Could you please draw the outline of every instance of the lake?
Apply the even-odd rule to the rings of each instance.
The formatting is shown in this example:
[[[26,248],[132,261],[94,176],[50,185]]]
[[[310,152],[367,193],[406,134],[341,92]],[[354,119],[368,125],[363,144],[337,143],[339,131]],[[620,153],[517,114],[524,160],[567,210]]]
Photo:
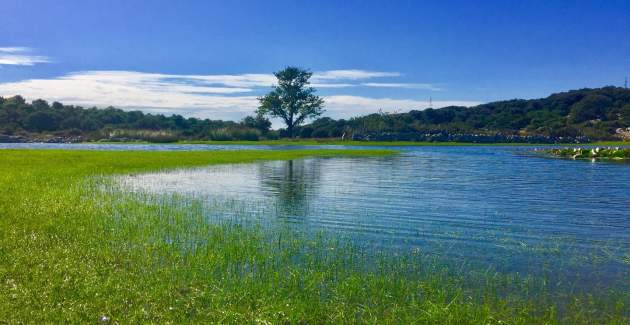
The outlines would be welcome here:
[[[540,274],[544,272],[582,278],[582,282],[611,283],[615,280],[624,281],[630,274],[630,165],[626,164],[550,159],[533,155],[530,147],[404,147],[399,155],[375,158],[321,158],[219,166],[128,176],[120,180],[129,191],[159,194],[181,194],[206,202],[209,220],[231,220],[245,224],[261,224],[268,227],[289,227],[296,231],[315,234],[322,231],[372,249],[390,251],[394,254],[417,251],[463,262],[486,266],[503,271]],[[227,209],[222,202],[231,202]]]

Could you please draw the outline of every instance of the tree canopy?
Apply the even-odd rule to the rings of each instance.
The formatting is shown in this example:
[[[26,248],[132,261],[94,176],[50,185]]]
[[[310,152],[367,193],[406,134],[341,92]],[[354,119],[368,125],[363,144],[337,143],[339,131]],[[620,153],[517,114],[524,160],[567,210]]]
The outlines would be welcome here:
[[[315,89],[309,86],[312,72],[295,67],[288,67],[280,71],[274,73],[278,81],[278,85],[273,87],[272,91],[263,97],[259,98],[260,104],[257,113],[262,116],[269,116],[282,119],[287,128],[287,133],[289,137],[293,137],[295,128],[305,122],[307,119],[319,116],[324,112],[323,108],[324,100],[314,94]]]
[[[199,140],[257,140],[261,137],[270,138],[275,137],[275,133],[270,130],[271,122],[262,116],[248,117],[239,122],[192,118],[186,118],[180,115],[165,116],[160,114],[149,114],[138,111],[126,111],[112,107],[101,109],[67,105],[55,102],[50,105],[46,101],[39,99],[29,104],[20,96],[6,98],[0,97],[0,134],[29,136],[33,134],[40,134],[45,133],[57,136],[80,136],[85,140],[97,139],[118,140],[175,141],[180,139]]]

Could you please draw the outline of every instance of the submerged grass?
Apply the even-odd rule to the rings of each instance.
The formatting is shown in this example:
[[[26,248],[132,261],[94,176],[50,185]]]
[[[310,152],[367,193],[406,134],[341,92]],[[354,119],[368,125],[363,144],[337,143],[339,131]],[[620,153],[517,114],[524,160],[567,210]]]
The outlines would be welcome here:
[[[181,198],[156,200],[103,189],[109,175],[225,163],[248,162],[266,159],[292,159],[316,155],[378,155],[392,153],[387,151],[339,151],[139,152],[0,150],[0,322],[134,322],[299,323],[518,323],[627,323],[628,292],[611,292],[604,297],[587,294],[551,295],[546,280],[485,270],[463,276],[447,266],[414,253],[397,256],[374,256],[363,250],[324,235],[312,238],[284,230],[269,231],[261,228],[240,226],[236,223],[208,223],[201,202]]]

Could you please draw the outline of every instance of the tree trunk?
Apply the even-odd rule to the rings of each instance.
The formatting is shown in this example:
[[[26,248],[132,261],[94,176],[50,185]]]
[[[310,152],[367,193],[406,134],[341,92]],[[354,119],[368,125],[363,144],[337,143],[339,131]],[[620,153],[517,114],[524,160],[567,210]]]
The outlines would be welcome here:
[[[294,126],[292,124],[288,124],[287,127],[287,132],[290,139],[294,138],[294,136],[293,132]]]

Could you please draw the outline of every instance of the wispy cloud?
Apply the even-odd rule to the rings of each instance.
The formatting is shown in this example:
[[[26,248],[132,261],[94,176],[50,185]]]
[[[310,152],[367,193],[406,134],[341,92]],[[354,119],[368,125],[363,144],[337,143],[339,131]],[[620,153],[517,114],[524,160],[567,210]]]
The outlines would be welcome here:
[[[429,107],[431,103],[433,108],[437,108],[451,106],[464,106],[468,107],[481,104],[481,102],[473,101],[463,101],[459,100],[443,101],[426,101],[410,99],[375,98],[359,96],[339,95],[325,97],[328,114],[338,118],[345,118],[373,113],[381,111],[390,113],[403,112],[411,110],[421,110]]]
[[[346,70],[333,70],[317,72],[313,73],[312,80],[315,82],[326,80],[360,80],[376,78],[391,77],[398,77],[402,75],[401,73],[397,72],[387,72],[371,71],[352,69]]]
[[[185,81],[186,79],[206,83],[212,85],[221,85],[229,87],[270,87],[276,82],[276,78],[271,74],[243,74],[239,75],[163,75],[176,80],[180,79]]]
[[[204,118],[223,119],[239,119],[254,112],[258,105],[257,96],[263,93],[275,82],[275,77],[271,74],[209,75],[188,75],[153,73],[130,71],[85,71],[72,73],[52,79],[32,79],[14,82],[0,83],[0,96],[9,96],[19,94],[30,100],[41,98],[50,101],[57,101],[69,104],[103,107],[114,106],[126,109],[139,109],[150,112],[168,114],[180,114]],[[376,112],[380,110],[389,112],[428,108],[428,102],[408,99],[374,98],[340,94],[325,97],[329,117],[343,118]],[[431,84],[413,84],[364,82],[368,79],[401,74],[397,73],[375,72],[357,70],[336,70],[317,73],[328,77],[318,79],[313,85],[318,88],[338,88],[337,93],[348,87],[376,87],[436,90]],[[462,101],[433,101],[434,107],[453,105],[471,106],[479,103]]]
[[[31,54],[32,49],[25,47],[0,47],[0,65],[18,65],[31,66],[38,63],[44,63],[51,62],[49,58],[45,56],[35,55]]]
[[[75,73],[52,79],[32,79],[23,81],[0,84],[0,94],[5,95],[19,94],[30,99],[42,98],[51,101],[59,101],[64,103],[96,107],[114,106],[125,108],[167,109],[176,113],[180,108],[191,109],[207,109],[232,112],[249,112],[256,108],[256,96],[226,96],[230,94],[251,92],[250,88],[212,86],[196,76],[188,76],[121,71],[89,71]]]
[[[348,70],[335,70],[315,72],[312,77],[314,87],[325,88],[369,87],[391,88],[424,90],[435,91],[442,91],[444,89],[436,85],[428,83],[411,83],[389,82],[356,82],[380,78],[392,78],[401,77],[402,73],[396,72],[371,71],[350,69]],[[345,81],[345,83],[339,83],[339,81]]]
[[[311,83],[311,86],[315,88],[341,88],[356,87],[357,85],[358,84],[344,83],[322,83],[319,82],[315,83]]]
[[[372,82],[367,83],[361,83],[362,86],[372,87],[395,88],[412,89],[425,90],[436,91],[440,91],[444,90],[444,89],[433,84],[425,83],[388,83]]]
[[[25,52],[31,51],[30,50],[30,48],[26,47],[0,47],[0,52],[10,53]]]

